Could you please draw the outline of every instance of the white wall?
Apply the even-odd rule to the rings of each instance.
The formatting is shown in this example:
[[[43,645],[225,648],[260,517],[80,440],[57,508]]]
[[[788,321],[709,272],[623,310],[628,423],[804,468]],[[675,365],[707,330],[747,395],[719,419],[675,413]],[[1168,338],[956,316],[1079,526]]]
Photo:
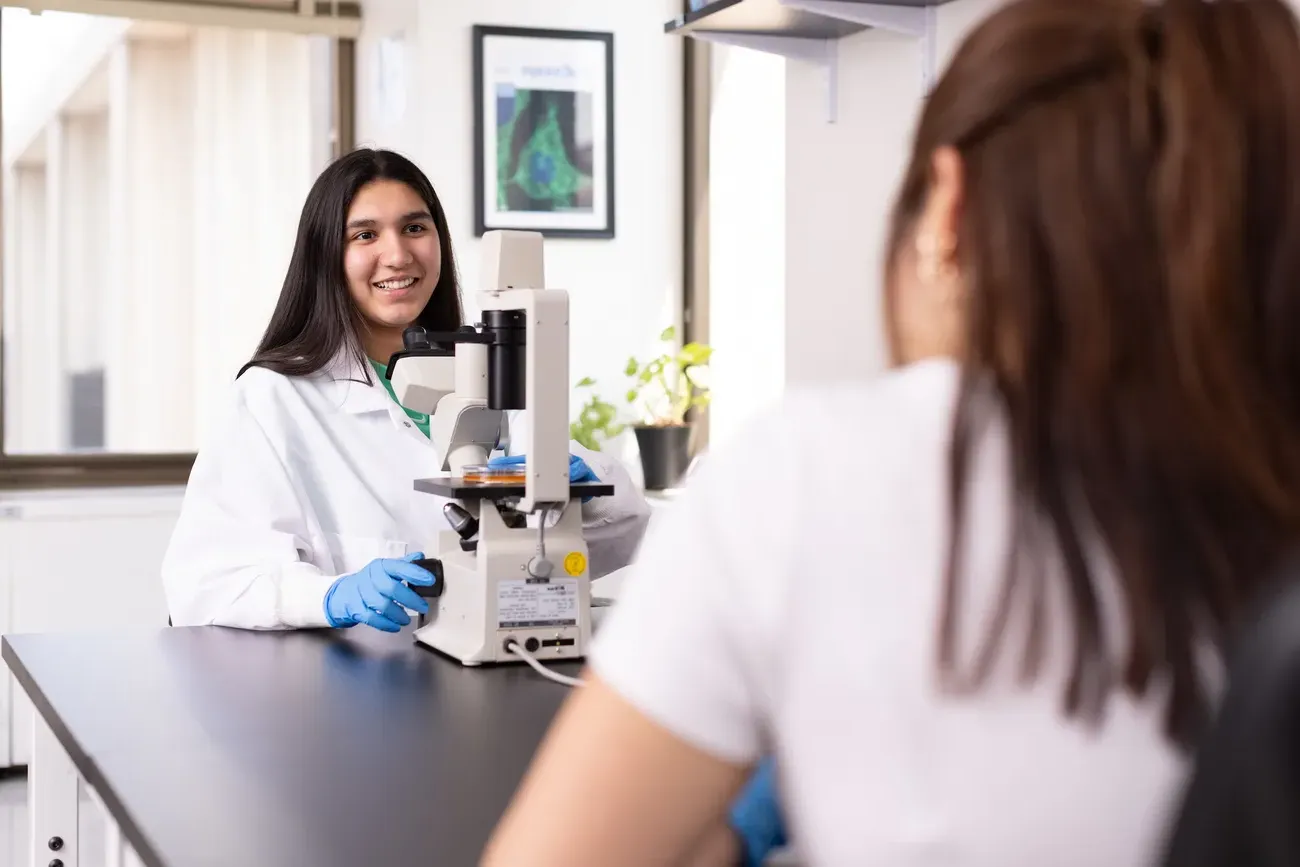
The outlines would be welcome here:
[[[715,351],[710,371],[713,400],[709,412],[709,446],[721,446],[743,429],[745,421],[781,395],[786,383],[785,323],[786,315],[786,60],[780,56],[716,44],[710,49],[712,82],[710,123],[709,198],[709,340]]]
[[[923,99],[921,41],[876,29],[840,41],[838,121],[826,123],[825,74],[809,64],[790,62],[788,71],[787,330],[787,376],[791,383],[869,376],[883,369],[887,361],[882,315],[882,265],[888,214],[909,153],[912,133]],[[940,69],[967,30],[997,6],[998,0],[958,0],[939,8],[936,46]]]
[[[368,4],[359,51],[359,143],[396,149],[407,154],[429,175],[447,211],[467,301],[479,287],[479,243],[473,233],[473,127],[471,26],[481,24],[614,32],[615,65],[616,238],[608,241],[548,240],[546,252],[548,284],[571,292],[571,372],[573,380],[592,375],[606,385],[605,397],[616,398],[625,390],[621,370],[630,354],[654,350],[660,330],[675,322],[681,291],[682,257],[682,65],[680,41],[663,35],[663,26],[679,5],[667,0],[652,2],[581,0],[545,3],[522,0],[377,0]],[[385,110],[394,91],[380,86],[378,72],[385,39],[405,37],[405,68],[396,73],[405,96],[404,109],[395,119]]]
[[[880,280],[884,230],[895,187],[905,163],[909,136],[922,95],[920,51],[917,40],[875,29],[840,42],[839,99],[836,123],[828,123],[825,75],[820,69],[797,61],[789,64],[788,190],[787,229],[787,376],[791,383],[858,378],[881,371],[886,361],[881,312]]]

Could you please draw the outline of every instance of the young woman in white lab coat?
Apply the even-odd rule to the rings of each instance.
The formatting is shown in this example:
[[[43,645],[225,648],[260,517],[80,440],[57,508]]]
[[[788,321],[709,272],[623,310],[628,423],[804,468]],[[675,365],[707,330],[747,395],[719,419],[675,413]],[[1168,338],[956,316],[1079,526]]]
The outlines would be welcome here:
[[[1300,34],[1287,0],[1017,0],[1001,5],[966,38],[924,105],[890,231],[886,299],[898,369],[874,380],[799,393],[711,458],[647,540],[615,612],[596,639],[586,686],[569,697],[483,860],[490,867],[673,865],[720,815],[757,758],[775,753],[780,791],[801,865],[1144,867],[1164,862],[1159,852],[1198,731],[1215,708],[1215,659],[1243,610],[1300,541]]]
[[[291,262],[272,319],[253,357],[234,382],[228,406],[198,454],[162,571],[170,615],[174,625],[213,624],[256,629],[366,625],[392,632],[411,622],[407,611],[427,608],[406,584],[432,582],[431,575],[411,563],[446,525],[441,498],[413,491],[412,480],[436,473],[441,459],[428,438],[428,417],[401,408],[376,368],[402,347],[402,331],[413,323],[445,332],[461,326],[461,303],[452,244],[442,206],[426,176],[408,160],[392,152],[362,149],[338,159],[317,179],[304,204]],[[648,523],[649,507],[618,461],[572,443],[571,476],[613,482],[617,494],[582,505],[592,575],[597,577],[630,562]]]

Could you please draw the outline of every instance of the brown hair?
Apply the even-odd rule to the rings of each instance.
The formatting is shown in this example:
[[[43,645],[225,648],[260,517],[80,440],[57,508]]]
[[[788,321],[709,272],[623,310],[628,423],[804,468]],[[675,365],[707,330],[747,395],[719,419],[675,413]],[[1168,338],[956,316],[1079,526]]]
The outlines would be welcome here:
[[[1202,644],[1221,645],[1240,610],[1300,536],[1300,125],[1300,35],[1284,0],[1019,0],[997,11],[966,39],[926,104],[896,207],[890,242],[891,269],[925,202],[933,152],[950,145],[963,157],[965,184],[955,254],[967,294],[963,384],[954,419],[950,484],[952,529],[940,643],[940,667],[951,682],[977,685],[987,677],[1012,608],[1031,612],[1022,666],[1032,679],[1043,658],[1044,583],[1062,573],[1074,625],[1074,652],[1064,700],[1068,714],[1097,721],[1116,685],[1139,697],[1158,681],[1168,690],[1167,733],[1178,745],[1190,744],[1210,705],[1197,656]],[[973,442],[994,405],[1006,418],[1017,504],[999,613],[966,677],[956,672],[967,473]],[[1092,542],[1102,542],[1123,597],[1129,642],[1124,659],[1111,659]]]

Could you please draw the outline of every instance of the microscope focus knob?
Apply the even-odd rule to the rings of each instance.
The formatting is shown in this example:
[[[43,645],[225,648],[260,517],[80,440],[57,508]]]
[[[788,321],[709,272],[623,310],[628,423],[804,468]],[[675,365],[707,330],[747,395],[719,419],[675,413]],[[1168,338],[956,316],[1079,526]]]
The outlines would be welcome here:
[[[444,514],[450,526],[464,540],[468,540],[477,535],[479,528],[479,523],[466,509],[455,503],[446,503],[443,508]]]

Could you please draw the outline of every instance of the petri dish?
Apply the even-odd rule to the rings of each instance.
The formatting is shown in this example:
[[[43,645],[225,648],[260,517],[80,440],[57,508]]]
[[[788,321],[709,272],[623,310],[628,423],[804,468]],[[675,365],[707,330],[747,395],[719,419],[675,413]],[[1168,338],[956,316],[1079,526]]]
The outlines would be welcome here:
[[[462,478],[465,482],[473,484],[526,484],[526,474],[524,466],[491,467],[487,465],[471,465],[463,468],[462,473]]]

